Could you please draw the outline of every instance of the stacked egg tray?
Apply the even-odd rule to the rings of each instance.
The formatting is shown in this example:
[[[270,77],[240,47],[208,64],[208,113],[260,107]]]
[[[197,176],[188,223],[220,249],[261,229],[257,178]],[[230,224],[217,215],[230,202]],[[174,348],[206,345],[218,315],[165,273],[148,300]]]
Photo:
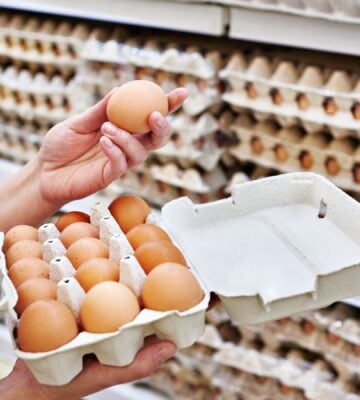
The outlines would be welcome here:
[[[326,132],[319,132],[313,135],[308,133],[303,129],[297,126],[287,127],[282,127],[272,119],[261,121],[255,121],[250,114],[239,114],[232,125],[232,129],[238,137],[238,143],[227,150],[235,157],[241,160],[248,160],[267,167],[277,169],[282,172],[288,172],[300,170],[310,170],[322,174],[345,190],[360,192],[360,143],[358,139],[351,137],[335,138]]]
[[[182,196],[187,196],[196,203],[204,203],[215,200],[220,199],[224,197],[224,188],[227,183],[227,179],[222,169],[217,167],[209,172],[202,172],[195,168],[190,168],[184,169],[173,163],[161,165],[154,163],[149,163],[141,167],[134,168],[128,171],[118,180],[103,191],[111,197],[128,192],[136,193],[157,207],[162,206],[173,199]]]
[[[355,400],[360,398],[358,375],[359,354],[358,349],[360,337],[359,311],[350,306],[342,304],[335,304],[329,308],[286,319],[251,327],[239,327],[233,324],[220,306],[207,313],[207,323],[204,334],[195,345],[190,348],[179,351],[174,361],[166,365],[145,383],[167,393],[173,399],[182,399],[191,394],[193,400],[213,398],[220,399],[249,399],[333,400]]]
[[[345,1],[339,0],[209,0],[213,3],[229,5],[255,9],[296,14],[305,17],[314,17],[346,22],[359,23],[360,17],[360,6],[358,0],[349,0]],[[203,2],[210,2],[207,0],[199,0]],[[189,2],[194,0],[180,0]]]
[[[261,54],[248,58],[242,52],[237,52],[232,57],[225,68],[220,72],[220,76],[229,82],[230,89],[224,96],[224,100],[237,107],[248,109],[252,110],[259,118],[263,119],[273,115],[281,125],[288,126],[300,124],[309,132],[315,132],[325,129],[329,130],[335,137],[352,136],[359,137],[360,127],[360,74],[355,72],[307,64],[303,64],[287,60],[282,57],[270,57]]]

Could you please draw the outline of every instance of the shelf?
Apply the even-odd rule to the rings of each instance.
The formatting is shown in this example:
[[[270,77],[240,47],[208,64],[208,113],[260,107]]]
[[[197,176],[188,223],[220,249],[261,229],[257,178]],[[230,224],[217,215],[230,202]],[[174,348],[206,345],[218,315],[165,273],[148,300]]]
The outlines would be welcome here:
[[[79,0],[75,2],[71,0],[10,0],[6,1],[0,1],[0,7],[34,12],[38,12],[97,20],[111,22],[190,32],[221,36],[225,31],[227,10],[223,7],[218,5],[183,3],[171,2],[159,0],[125,0],[121,1],[107,0],[98,1],[92,0]]]
[[[359,32],[359,24],[338,21],[320,18],[306,17],[265,10],[260,10],[232,7],[230,10],[230,29],[229,36],[232,38],[265,43],[276,45],[280,45],[352,55],[360,55],[360,45],[357,39]]]

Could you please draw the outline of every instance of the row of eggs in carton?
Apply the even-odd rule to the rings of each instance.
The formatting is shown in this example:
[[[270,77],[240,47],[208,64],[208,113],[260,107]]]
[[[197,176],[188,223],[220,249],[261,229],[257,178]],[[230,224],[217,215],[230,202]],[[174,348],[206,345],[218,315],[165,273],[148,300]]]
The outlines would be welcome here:
[[[196,203],[204,203],[215,200],[220,199],[224,197],[223,189],[226,184],[226,177],[223,171],[218,167],[208,172],[203,172],[194,168],[183,169],[173,163],[162,165],[151,163],[145,168],[138,168],[130,170],[108,187],[105,191],[110,196],[126,192],[131,192],[136,193],[154,204],[161,206],[172,200],[181,196],[187,196]]]
[[[239,138],[239,143],[230,149],[231,154],[242,159],[250,158],[257,162],[264,163],[283,171],[299,169],[316,171],[339,181],[343,186],[356,187],[360,182],[360,149],[357,139],[349,138],[334,139],[326,133],[308,134],[299,127],[281,128],[272,120],[255,123],[244,114],[236,120],[232,128]]]
[[[84,45],[81,52],[82,58],[90,60],[124,64],[132,64],[137,66],[146,67],[153,69],[160,69],[169,72],[193,75],[203,79],[208,79],[215,78],[218,72],[223,65],[223,58],[219,51],[203,51],[199,48],[195,46],[190,46],[186,47],[182,50],[178,49],[178,43],[162,43],[155,39],[142,39],[134,37],[122,37],[114,38],[104,41],[99,40],[96,36],[96,32],[93,33]]]
[[[78,70],[78,79],[89,91],[96,91],[103,97],[111,88],[133,79],[144,79],[152,81],[158,84],[167,93],[180,86],[185,87],[188,92],[188,97],[183,106],[183,110],[190,115],[197,115],[209,108],[222,102],[223,85],[217,79],[207,80],[184,74],[176,74],[161,70],[157,70],[150,68],[136,67],[132,65],[122,65],[107,63],[85,63],[80,66]]]
[[[276,58],[272,59],[264,55],[253,56],[249,61],[242,53],[238,52],[232,56],[225,69],[220,72],[221,77],[228,80],[233,91],[238,93],[245,92],[248,100],[253,101],[266,98],[270,99],[271,103],[276,106],[294,104],[299,112],[309,112],[314,109],[322,109],[326,116],[334,116],[342,111],[349,113],[354,120],[360,120],[360,106],[359,102],[360,82],[359,75],[345,70],[338,70],[312,65],[298,65],[297,63]]]
[[[347,1],[339,0],[215,0],[212,2],[227,4],[258,8],[265,8],[283,12],[287,11],[299,13],[305,16],[317,16],[343,18],[345,17],[353,19],[360,16],[360,7],[357,0],[345,0]]]
[[[56,222],[43,225],[38,229],[27,225],[19,225],[12,228],[5,234],[3,247],[6,264],[2,271],[2,278],[7,280],[7,321],[11,332],[16,327],[16,354],[25,360],[36,377],[43,383],[64,384],[74,377],[82,368],[82,355],[94,351],[102,363],[113,365],[125,365],[132,361],[151,325],[153,332],[182,346],[192,344],[202,327],[195,327],[187,334],[181,331],[197,321],[200,325],[208,299],[193,273],[187,267],[187,262],[180,249],[175,245],[167,232],[159,226],[160,221],[153,214],[145,201],[135,196],[123,196],[114,200],[106,210],[102,204],[94,205],[91,216],[80,212],[70,212],[61,216]],[[125,349],[115,356],[110,348],[114,349],[125,344]],[[174,332],[173,322],[180,325],[180,331]],[[77,359],[70,368],[68,364],[75,354]],[[183,322],[176,322],[179,317]],[[190,316],[186,322],[186,315]]]

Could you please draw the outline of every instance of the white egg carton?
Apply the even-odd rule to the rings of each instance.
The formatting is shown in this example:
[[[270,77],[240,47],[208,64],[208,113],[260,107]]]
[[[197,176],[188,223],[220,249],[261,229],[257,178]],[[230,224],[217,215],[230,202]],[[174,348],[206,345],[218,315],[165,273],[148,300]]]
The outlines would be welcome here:
[[[200,50],[189,48],[184,51],[179,51],[176,46],[169,44],[167,48],[163,49],[161,44],[154,40],[150,40],[144,43],[141,43],[135,39],[131,38],[117,40],[113,39],[105,41],[101,41],[95,38],[91,38],[85,44],[81,52],[81,57],[83,60],[96,61],[119,64],[131,64],[142,67],[147,67],[153,69],[159,69],[173,73],[180,73],[192,75],[204,79],[210,79],[215,77],[222,64],[221,57],[219,52],[209,52],[204,55]]]
[[[320,130],[327,127],[334,136],[360,135],[360,120],[355,118],[353,114],[353,109],[360,100],[360,79],[358,75],[339,70],[325,70],[315,66],[307,65],[301,68],[293,62],[274,59],[274,61],[264,55],[255,56],[248,62],[242,53],[237,52],[230,60],[225,69],[220,72],[220,76],[230,82],[232,90],[223,96],[224,100],[238,107],[251,109],[258,114],[274,115],[282,125],[288,126],[301,122],[307,130],[311,132]],[[333,115],[328,113],[324,110],[324,103],[327,99],[334,101],[336,109]],[[296,102],[299,95],[306,96],[308,103],[307,109],[300,109]],[[274,90],[277,91],[282,100],[281,104],[274,104],[271,96]],[[254,92],[252,99],[246,92],[246,88],[249,84]]]
[[[176,245],[180,247],[206,294],[202,302],[186,312],[169,311],[165,313],[143,310],[135,320],[114,333],[101,335],[82,332],[71,342],[54,351],[46,353],[25,353],[16,348],[16,355],[24,360],[40,382],[55,385],[65,384],[81,371],[83,354],[95,353],[102,364],[119,365],[130,364],[146,336],[155,332],[159,337],[174,341],[178,347],[188,347],[203,334],[205,313],[209,300],[209,292],[217,292],[231,319],[240,324],[253,324],[279,318],[310,309],[319,308],[341,299],[359,294],[358,280],[360,273],[360,205],[321,176],[305,173],[294,173],[251,182],[237,186],[229,198],[198,206],[185,197],[170,202],[162,208],[161,217],[151,215],[147,222],[159,224],[167,230]],[[92,223],[100,227],[100,237],[110,245],[110,258],[119,264],[123,282],[139,294],[145,276],[132,254],[132,249],[118,226],[101,204],[95,204],[92,211]],[[46,224],[39,229],[39,237],[44,247],[44,258],[51,262],[51,276],[55,276],[62,296],[75,313],[80,305],[74,299],[81,296],[76,280],[71,277],[71,266],[64,256],[65,250],[59,239],[54,225]],[[2,290],[0,309],[4,310],[11,335],[18,320],[13,310],[17,300],[16,292],[7,275],[3,256],[1,256]]]
[[[277,125],[272,121],[268,121],[246,126],[240,122],[235,122],[232,128],[239,138],[239,144],[227,149],[232,155],[242,161],[251,161],[264,166],[285,172],[294,172],[303,168],[299,159],[300,155],[306,151],[312,156],[313,160],[311,171],[324,175],[345,190],[350,190],[356,192],[360,192],[360,184],[355,182],[353,176],[353,168],[358,161],[357,154],[359,153],[357,144],[349,138],[333,139],[328,139],[326,135],[318,133],[313,135],[309,134],[304,136],[299,128],[287,128],[279,129]],[[327,171],[326,163],[329,158],[334,158],[338,163],[340,167],[339,173],[334,176]],[[288,160],[281,162],[275,156],[275,149],[277,145],[282,145],[288,153]],[[262,154],[255,154],[251,147],[251,141],[255,138],[260,138],[264,148]]]

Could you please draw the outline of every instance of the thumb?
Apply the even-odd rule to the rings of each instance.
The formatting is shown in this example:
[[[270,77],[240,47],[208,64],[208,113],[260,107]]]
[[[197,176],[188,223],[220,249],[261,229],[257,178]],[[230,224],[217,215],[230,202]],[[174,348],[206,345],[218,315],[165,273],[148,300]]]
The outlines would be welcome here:
[[[101,100],[98,103],[79,114],[69,118],[66,122],[68,128],[73,130],[78,133],[82,133],[84,134],[93,132],[101,127],[103,123],[108,120],[106,110],[108,102],[112,94],[116,88],[114,88]]]

